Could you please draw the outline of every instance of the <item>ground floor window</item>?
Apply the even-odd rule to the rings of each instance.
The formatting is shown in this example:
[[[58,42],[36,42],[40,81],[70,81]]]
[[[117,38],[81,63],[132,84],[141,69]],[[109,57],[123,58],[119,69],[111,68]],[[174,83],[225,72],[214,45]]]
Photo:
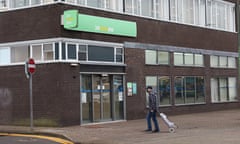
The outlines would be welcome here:
[[[200,103],[204,103],[205,101],[204,81],[204,77],[188,77],[178,76],[174,78],[174,87],[175,103],[178,104],[189,104]]]
[[[101,122],[105,121],[120,120],[124,119],[124,88],[123,83],[124,79],[123,75],[113,75],[103,74],[105,75],[97,74],[82,74],[81,77],[81,90],[80,88],[81,94],[80,93],[81,99],[81,117],[82,123]]]
[[[160,106],[166,105],[170,105],[171,103],[171,96],[170,92],[171,94],[170,81],[170,77],[168,76],[147,76],[146,79],[146,86],[152,86],[153,88],[153,92],[155,92],[157,94]],[[148,100],[147,96],[148,96],[146,93],[146,98],[147,104],[148,106]]]
[[[225,78],[211,78],[211,101],[214,102],[226,102],[237,101],[237,78],[233,77],[229,77]]]

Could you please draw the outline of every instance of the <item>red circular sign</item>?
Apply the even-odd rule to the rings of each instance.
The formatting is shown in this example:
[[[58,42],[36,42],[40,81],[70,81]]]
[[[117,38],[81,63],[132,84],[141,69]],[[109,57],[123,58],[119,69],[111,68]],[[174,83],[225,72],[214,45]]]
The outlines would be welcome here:
[[[31,75],[32,74],[35,72],[36,67],[34,59],[30,58],[28,62],[28,71]]]

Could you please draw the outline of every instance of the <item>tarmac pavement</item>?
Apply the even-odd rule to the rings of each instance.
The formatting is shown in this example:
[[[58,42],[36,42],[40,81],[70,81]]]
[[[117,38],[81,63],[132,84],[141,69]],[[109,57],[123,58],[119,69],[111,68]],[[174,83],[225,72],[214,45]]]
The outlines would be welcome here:
[[[169,116],[168,118],[175,123],[178,127],[175,133],[169,133],[168,129],[162,120],[158,117],[161,132],[157,133],[145,132],[146,126],[146,119],[125,121],[113,123],[91,125],[81,126],[75,126],[59,128],[48,128],[40,127],[34,128],[34,132],[37,133],[47,135],[52,135],[64,137],[72,141],[77,144],[144,144],[240,144],[240,109],[233,109],[235,110],[218,111],[203,113],[188,114],[184,115]],[[30,133],[30,128],[28,127],[4,126],[0,126],[0,132],[23,133]]]

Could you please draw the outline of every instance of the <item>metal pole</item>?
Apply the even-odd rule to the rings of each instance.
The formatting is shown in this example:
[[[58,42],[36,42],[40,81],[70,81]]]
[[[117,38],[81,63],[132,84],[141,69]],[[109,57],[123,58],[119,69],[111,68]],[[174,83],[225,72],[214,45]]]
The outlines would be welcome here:
[[[30,98],[30,128],[32,132],[33,130],[33,103],[32,88],[32,74],[29,74],[29,84]]]

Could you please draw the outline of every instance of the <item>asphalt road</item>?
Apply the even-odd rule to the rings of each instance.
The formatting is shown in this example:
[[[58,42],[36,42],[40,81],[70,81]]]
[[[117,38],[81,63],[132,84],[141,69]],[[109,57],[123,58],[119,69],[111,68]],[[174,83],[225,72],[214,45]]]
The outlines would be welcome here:
[[[0,144],[72,144],[72,143],[62,139],[51,137],[42,136],[36,135],[31,135],[15,134],[7,134],[5,135],[0,135]]]

